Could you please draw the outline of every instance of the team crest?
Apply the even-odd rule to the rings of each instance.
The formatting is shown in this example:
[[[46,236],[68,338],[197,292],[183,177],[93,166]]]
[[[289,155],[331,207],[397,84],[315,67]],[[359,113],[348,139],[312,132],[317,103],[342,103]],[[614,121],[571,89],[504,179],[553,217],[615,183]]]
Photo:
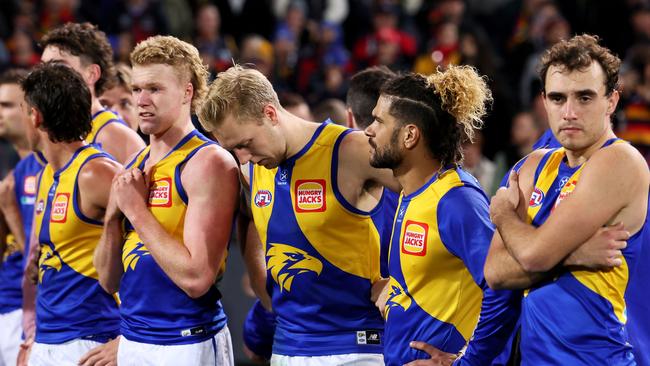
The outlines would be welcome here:
[[[405,311],[409,309],[412,302],[411,298],[394,278],[390,276],[389,285],[389,294],[385,306],[385,316],[387,320],[391,309],[398,307]]]
[[[321,273],[323,266],[321,261],[302,250],[285,244],[271,243],[266,255],[267,259],[267,267],[276,283],[280,286],[280,291],[290,291],[293,282],[296,276],[306,273],[314,273],[317,277]]]
[[[24,179],[23,190],[25,195],[35,195],[36,193],[36,176],[29,176]]]
[[[124,255],[123,260],[124,269],[125,273],[129,268],[134,271],[138,262],[141,258],[150,254],[148,250],[142,242],[138,242],[133,249],[128,252],[129,253],[123,252],[127,255]]]
[[[295,204],[296,212],[324,212],[326,209],[326,182],[322,179],[316,179],[314,180],[297,180],[295,188]]]
[[[269,206],[272,200],[272,195],[270,191],[266,190],[258,190],[254,198],[254,202],[257,207],[264,207]]]
[[[38,264],[39,264],[39,283],[43,283],[42,282],[43,277],[47,271],[54,271],[59,272],[62,267],[62,261],[57,252],[56,254],[49,245],[41,245],[41,251]]]
[[[172,203],[171,196],[171,192],[172,182],[171,178],[168,177],[157,180],[152,183],[150,187],[149,194],[148,206],[153,207],[171,207]]]
[[[543,191],[539,188],[535,187],[534,191],[532,192],[531,197],[529,201],[529,206],[532,207],[536,207],[542,204],[542,202],[545,196]]]
[[[67,218],[67,213],[70,201],[70,193],[58,193],[53,201],[52,205],[50,221],[58,223],[62,223],[66,222]]]
[[[428,224],[407,220],[402,241],[401,249],[401,253],[418,256],[423,256],[426,254],[428,233]]]

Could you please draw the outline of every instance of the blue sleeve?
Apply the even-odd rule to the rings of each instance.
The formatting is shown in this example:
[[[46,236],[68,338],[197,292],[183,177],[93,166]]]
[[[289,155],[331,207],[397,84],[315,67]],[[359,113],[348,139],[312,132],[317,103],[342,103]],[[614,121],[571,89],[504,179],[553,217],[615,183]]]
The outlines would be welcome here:
[[[487,196],[477,187],[466,185],[452,189],[443,196],[438,205],[437,215],[440,237],[443,243],[448,250],[463,261],[477,284],[482,287],[484,286],[483,268],[494,231],[494,227],[489,218],[489,205]]]
[[[255,354],[270,360],[272,352],[273,341],[276,325],[276,319],[275,315],[264,308],[258,299],[249,311],[243,325],[243,339],[246,346]]]
[[[490,365],[493,359],[501,353],[511,340],[520,313],[521,301],[521,293],[507,290],[496,291],[489,288],[484,280],[483,269],[494,230],[493,226],[489,219],[489,208],[487,197],[477,188],[470,186],[453,188],[441,199],[438,209],[438,219],[440,236],[442,241],[451,253],[459,257],[465,264],[477,285],[483,289],[483,300],[478,324],[466,350],[465,355],[456,361],[454,365]]]
[[[387,189],[384,190],[380,203],[379,211],[376,214],[372,215],[372,219],[380,235],[380,272],[382,277],[386,279],[389,275],[388,270],[388,256],[394,220],[400,195]]]

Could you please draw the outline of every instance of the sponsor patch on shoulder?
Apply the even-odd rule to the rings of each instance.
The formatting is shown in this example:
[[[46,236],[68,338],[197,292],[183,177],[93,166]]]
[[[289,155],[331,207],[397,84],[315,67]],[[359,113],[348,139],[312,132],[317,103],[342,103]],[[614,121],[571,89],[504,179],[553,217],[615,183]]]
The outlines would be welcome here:
[[[36,192],[36,176],[27,176],[24,180],[23,190],[25,195],[34,195]]]
[[[171,178],[167,177],[152,182],[150,187],[148,205],[151,207],[171,207],[172,203],[171,196],[171,190],[172,182]]]
[[[66,222],[67,218],[67,213],[70,201],[70,193],[57,193],[53,201],[52,205],[50,221],[53,222],[62,223]]]
[[[295,204],[296,212],[324,212],[326,209],[326,181],[323,179],[315,179],[313,180],[297,180],[295,184]]]
[[[423,256],[426,254],[428,233],[428,224],[409,220],[407,220],[404,226],[405,227],[404,232],[401,249],[402,253],[417,256]]]

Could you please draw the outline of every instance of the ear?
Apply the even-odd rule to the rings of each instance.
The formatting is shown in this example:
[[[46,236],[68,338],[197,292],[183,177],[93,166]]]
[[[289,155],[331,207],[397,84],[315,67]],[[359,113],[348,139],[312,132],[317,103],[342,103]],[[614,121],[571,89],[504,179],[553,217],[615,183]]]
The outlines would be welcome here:
[[[183,104],[186,104],[191,103],[193,96],[193,84],[190,82],[188,82],[185,87],[183,99]]]
[[[620,96],[619,92],[615,89],[608,98],[608,102],[607,115],[610,116],[615,112]]]
[[[350,128],[357,128],[354,116],[350,108],[349,107],[346,109],[347,121],[347,127]]]
[[[91,64],[86,67],[85,72],[86,70],[84,77],[85,78],[88,85],[93,85],[93,89],[95,87],[94,86],[101,76],[101,67],[97,64]],[[92,90],[93,95],[94,94],[94,90]]]
[[[278,117],[278,111],[276,107],[271,104],[266,104],[263,108],[263,113],[264,117],[268,118],[274,126],[278,124],[279,122]]]
[[[403,136],[402,138],[404,147],[409,150],[416,147],[421,137],[421,133],[419,129],[416,125],[412,124],[407,124],[406,126],[402,127],[403,131]]]
[[[41,112],[33,106],[28,108],[30,108],[30,119],[33,127],[38,130],[42,125],[43,123],[43,116]]]

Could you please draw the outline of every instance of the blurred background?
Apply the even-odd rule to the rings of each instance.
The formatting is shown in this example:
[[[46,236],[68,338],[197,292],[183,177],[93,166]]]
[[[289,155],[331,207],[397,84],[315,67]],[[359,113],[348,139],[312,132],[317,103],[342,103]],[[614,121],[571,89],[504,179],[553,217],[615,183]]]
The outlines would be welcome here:
[[[650,0],[302,0],[0,0],[0,71],[13,67],[29,68],[40,61],[39,39],[50,29],[66,22],[92,22],[107,34],[113,47],[116,62],[128,63],[129,53],[138,42],[156,34],[170,34],[192,43],[198,48],[213,77],[233,64],[253,64],[270,79],[286,107],[299,107],[302,114],[320,122],[330,116],[334,122],[345,123],[345,97],[350,76],[368,66],[385,65],[395,71],[430,73],[449,64],[470,64],[487,76],[494,95],[494,103],[485,121],[485,127],[475,143],[465,145],[465,168],[475,174],[489,195],[494,191],[507,168],[531,151],[533,143],[548,128],[537,75],[537,63],[542,52],[560,40],[582,33],[595,34],[624,61],[621,73],[621,100],[613,123],[618,136],[631,141],[650,162]],[[247,287],[239,250],[233,247],[221,289],[238,362],[244,365],[246,359],[241,350],[241,325],[253,298]],[[18,157],[8,144],[0,139],[0,178],[17,162]]]

